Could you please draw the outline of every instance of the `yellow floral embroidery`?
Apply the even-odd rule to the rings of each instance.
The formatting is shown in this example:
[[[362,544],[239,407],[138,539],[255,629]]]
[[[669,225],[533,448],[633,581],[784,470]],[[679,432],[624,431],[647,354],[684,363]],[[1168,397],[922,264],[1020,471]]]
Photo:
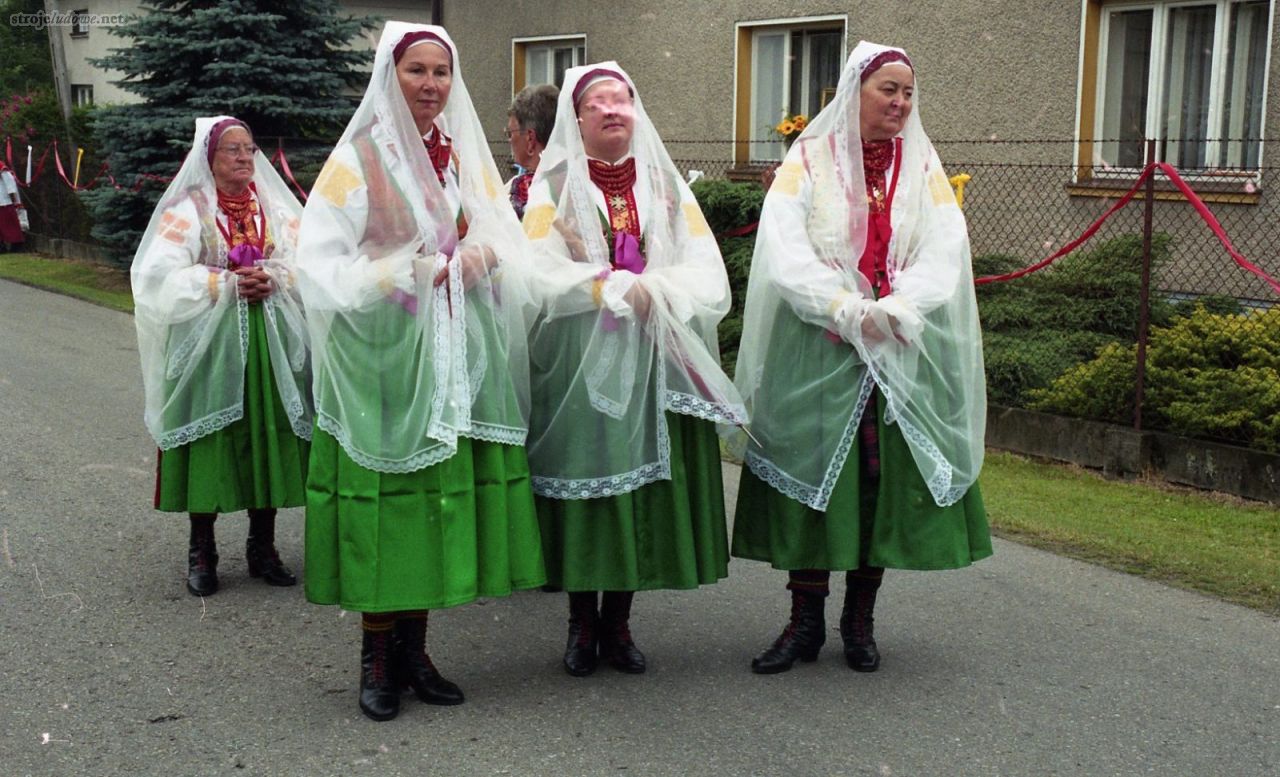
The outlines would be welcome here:
[[[217,271],[210,271],[207,276],[207,284],[212,301],[217,302],[219,297],[221,273]]]
[[[348,196],[363,183],[359,173],[344,163],[331,159],[325,166],[316,182],[314,190],[331,203],[337,207],[345,207]]]
[[[929,173],[928,184],[934,205],[956,204],[955,192],[941,168],[937,168]]]
[[[777,168],[772,188],[788,196],[794,196],[798,195],[804,174],[802,166],[797,162],[785,162]]]
[[[593,281],[591,293],[593,302],[597,308],[603,307],[602,289],[603,291],[604,280],[598,278]]]
[[[686,202],[682,206],[690,237],[699,238],[709,236],[711,231],[705,217],[696,203]]]
[[[487,166],[482,175],[486,190],[486,195],[489,200],[495,200],[498,196],[499,184],[496,180],[494,175]]]
[[[546,237],[556,216],[555,207],[549,204],[543,204],[526,211],[523,221],[523,226],[527,236],[533,240],[538,240]]]

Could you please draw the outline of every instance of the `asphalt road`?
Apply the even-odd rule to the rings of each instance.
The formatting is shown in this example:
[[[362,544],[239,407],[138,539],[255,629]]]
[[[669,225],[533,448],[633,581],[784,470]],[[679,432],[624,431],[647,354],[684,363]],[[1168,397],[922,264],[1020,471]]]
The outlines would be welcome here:
[[[820,661],[771,678],[751,675],[748,661],[781,629],[787,609],[783,575],[755,562],[733,561],[728,580],[698,591],[640,594],[632,628],[651,665],[648,674],[630,677],[605,669],[586,679],[570,678],[559,668],[567,606],[563,595],[534,592],[434,613],[428,639],[436,663],[468,693],[463,707],[433,709],[408,698],[399,719],[378,725],[357,710],[359,616],[308,604],[297,588],[274,590],[248,578],[240,550],[247,522],[242,514],[219,519],[223,591],[203,601],[184,591],[186,521],[151,509],[155,449],[143,428],[140,376],[131,317],[0,280],[0,777],[83,775],[836,775],[1153,775],[1222,777],[1280,775],[1280,621],[1256,612],[1002,541],[994,557],[964,571],[888,574],[876,617],[883,669],[865,676],[843,666],[834,629]],[[302,567],[301,511],[282,512],[280,551],[297,572]],[[737,470],[726,466],[730,492],[736,488]]]

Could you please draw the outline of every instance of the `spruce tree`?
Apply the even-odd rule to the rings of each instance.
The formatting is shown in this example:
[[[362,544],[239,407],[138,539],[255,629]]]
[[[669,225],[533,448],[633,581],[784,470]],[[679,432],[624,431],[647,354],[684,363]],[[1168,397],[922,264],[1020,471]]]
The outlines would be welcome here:
[[[303,0],[299,2],[249,2],[245,0],[148,0],[141,14],[111,31],[131,44],[92,64],[126,74],[117,84],[143,99],[140,103],[102,107],[96,112],[94,134],[101,155],[123,189],[103,184],[84,194],[95,220],[93,233],[111,259],[128,264],[165,184],[148,179],[136,193],[131,188],[138,173],[170,178],[176,172],[190,145],[196,117],[223,114],[235,115],[248,123],[269,157],[272,150],[264,142],[273,136],[316,139],[316,148],[331,146],[354,109],[353,92],[362,85],[373,52],[350,50],[351,39],[374,26],[374,20],[340,16],[338,0]]]

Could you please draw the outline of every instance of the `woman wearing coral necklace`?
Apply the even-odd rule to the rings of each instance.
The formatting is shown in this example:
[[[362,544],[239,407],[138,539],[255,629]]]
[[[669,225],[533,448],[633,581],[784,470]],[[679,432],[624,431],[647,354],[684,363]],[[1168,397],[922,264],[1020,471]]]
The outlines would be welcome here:
[[[309,600],[363,613],[360,708],[370,719],[387,720],[399,714],[401,686],[411,687],[422,702],[438,705],[462,704],[463,692],[438,672],[425,649],[428,612],[543,584],[544,576],[524,442],[528,400],[526,315],[532,313],[523,275],[529,249],[509,203],[463,81],[458,51],[442,27],[389,22],[379,42],[368,90],[318,179],[304,213],[298,277],[308,307],[315,361],[316,432],[307,491],[306,593]]]
[[[846,662],[855,671],[875,671],[881,659],[872,628],[874,606],[885,567],[925,570],[959,568],[992,554],[989,532],[976,481],[982,463],[985,417],[985,382],[966,226],[940,163],[913,107],[919,100],[914,68],[902,50],[862,42],[853,50],[833,100],[794,142],[767,195],[752,265],[736,379],[752,414],[754,440],[739,439],[746,454],[733,537],[734,556],[765,561],[789,572],[792,618],[780,637],[751,663],[755,673],[781,673],[797,660],[814,661],[826,637],[824,607],[830,571],[846,571],[846,590],[840,628]]]
[[[250,524],[246,553],[249,574],[275,586],[293,586],[296,577],[283,565],[273,543],[276,508],[303,505],[311,416],[306,329],[293,285],[293,253],[301,207],[255,146],[247,125],[231,117],[198,118],[192,151],[160,201],[135,257],[131,273],[145,390],[147,427],[160,447],[155,504],[158,510],[189,512],[191,527],[187,588],[192,595],[211,596],[219,587],[213,525],[218,514],[248,509]]]
[[[643,673],[647,663],[630,634],[631,605],[636,590],[696,588],[727,575],[727,547],[718,441],[713,423],[739,423],[744,419],[740,398],[718,363],[716,325],[729,309],[728,281],[714,236],[645,112],[632,81],[614,62],[568,70],[552,134],[531,187],[523,226],[538,250],[547,286],[543,319],[534,334],[531,354],[533,403],[529,449],[549,582],[569,592],[570,621],[563,668],[573,676],[591,675],[600,659],[622,672]]]

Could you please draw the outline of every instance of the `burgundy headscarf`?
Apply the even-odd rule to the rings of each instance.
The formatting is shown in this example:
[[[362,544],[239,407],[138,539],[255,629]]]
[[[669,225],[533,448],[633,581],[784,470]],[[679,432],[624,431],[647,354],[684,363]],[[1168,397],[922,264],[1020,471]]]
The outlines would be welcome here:
[[[627,86],[630,93],[634,96],[634,92],[626,78],[620,73],[614,70],[606,68],[594,68],[586,73],[579,79],[572,95],[573,104],[576,108],[582,96],[588,88],[602,80],[609,79],[617,80]]]
[[[207,143],[207,160],[211,169],[221,135],[226,131],[234,127],[238,127],[242,128],[252,136],[252,132],[246,123],[238,119],[232,118],[226,118],[214,124],[209,133]]]
[[[406,34],[397,44],[393,50],[393,60],[397,65],[409,47],[419,42],[429,41],[443,48],[450,57],[450,63],[452,67],[453,52],[447,43],[438,35],[432,32],[424,30],[418,30]]]
[[[862,70],[860,77],[860,82],[865,82],[869,76],[882,67],[888,64],[895,62],[903,63],[914,71],[914,68],[910,60],[905,53],[895,50],[885,50],[873,57]]]

